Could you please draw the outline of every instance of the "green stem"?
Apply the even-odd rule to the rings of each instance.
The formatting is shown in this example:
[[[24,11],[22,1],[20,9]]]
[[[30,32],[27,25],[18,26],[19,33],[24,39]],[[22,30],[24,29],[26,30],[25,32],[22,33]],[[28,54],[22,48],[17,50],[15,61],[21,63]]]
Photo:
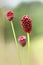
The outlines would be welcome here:
[[[28,57],[29,61],[29,65],[30,65],[30,44],[29,33],[27,33],[27,39],[28,43],[27,41],[28,45],[28,49],[29,59]]]
[[[16,45],[18,51],[18,55],[20,63],[20,65],[22,65],[21,58],[20,59],[20,54],[17,41],[15,32],[12,20],[11,23],[11,25],[13,33],[14,38]]]
[[[24,56],[24,65],[26,64],[26,51],[25,53],[26,47],[23,48]]]

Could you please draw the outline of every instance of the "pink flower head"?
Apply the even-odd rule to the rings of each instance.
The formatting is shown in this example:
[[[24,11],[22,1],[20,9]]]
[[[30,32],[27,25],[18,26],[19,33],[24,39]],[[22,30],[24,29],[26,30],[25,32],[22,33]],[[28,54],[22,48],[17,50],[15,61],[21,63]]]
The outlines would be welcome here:
[[[14,12],[10,10],[6,13],[6,17],[9,21],[13,20],[14,16]]]
[[[32,29],[32,19],[30,18],[31,17],[26,15],[21,18],[21,23],[22,27],[25,32],[31,33]]]
[[[19,36],[18,39],[19,44],[23,47],[26,45],[26,36]]]

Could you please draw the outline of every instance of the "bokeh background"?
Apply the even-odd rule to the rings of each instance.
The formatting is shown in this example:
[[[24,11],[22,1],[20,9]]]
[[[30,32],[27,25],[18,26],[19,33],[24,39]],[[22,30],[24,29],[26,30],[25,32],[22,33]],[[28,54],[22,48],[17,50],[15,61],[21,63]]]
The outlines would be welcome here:
[[[10,10],[9,9],[14,11],[15,16],[14,14],[15,18],[14,16],[14,26],[17,38],[18,38],[18,36],[22,35],[26,35],[26,34],[21,27],[20,20],[23,15],[29,15],[32,19],[32,34],[30,36],[30,40],[31,50],[30,48],[31,54],[30,53],[31,60],[30,61],[31,65],[43,65],[43,0],[0,0],[0,65],[17,65],[18,64],[19,65],[19,61],[17,51],[16,45],[15,45],[12,32],[10,22],[7,20],[5,15],[6,11]],[[26,44],[25,50],[25,54],[26,60],[24,58],[24,48],[20,47],[19,46],[20,50],[20,54],[22,62],[23,65],[26,64],[24,65],[28,65],[28,51],[27,46]],[[25,62],[23,61],[25,60]]]

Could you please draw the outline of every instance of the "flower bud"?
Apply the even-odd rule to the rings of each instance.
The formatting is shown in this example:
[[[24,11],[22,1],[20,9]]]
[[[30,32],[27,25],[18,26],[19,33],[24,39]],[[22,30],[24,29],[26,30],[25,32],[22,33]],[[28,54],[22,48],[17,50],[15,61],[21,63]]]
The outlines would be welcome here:
[[[6,18],[10,21],[12,21],[14,18],[14,12],[10,10],[6,13]]]
[[[32,29],[32,18],[31,20],[30,16],[26,16],[28,15],[24,16],[21,18],[21,24],[24,31],[28,33],[31,33]]]
[[[19,44],[23,47],[26,45],[26,36],[19,36],[18,39]]]

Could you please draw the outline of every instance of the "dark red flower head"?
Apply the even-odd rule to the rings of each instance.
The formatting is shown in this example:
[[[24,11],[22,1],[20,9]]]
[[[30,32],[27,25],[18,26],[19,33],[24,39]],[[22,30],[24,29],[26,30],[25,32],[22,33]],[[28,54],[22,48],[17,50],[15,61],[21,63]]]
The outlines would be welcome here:
[[[19,44],[23,47],[26,45],[26,36],[19,36],[18,39]]]
[[[9,21],[13,20],[14,16],[14,12],[10,10],[6,13],[6,17]]]
[[[26,15],[22,17],[21,22],[22,27],[25,32],[30,33],[31,33],[32,29],[32,19],[30,18],[31,17]]]

